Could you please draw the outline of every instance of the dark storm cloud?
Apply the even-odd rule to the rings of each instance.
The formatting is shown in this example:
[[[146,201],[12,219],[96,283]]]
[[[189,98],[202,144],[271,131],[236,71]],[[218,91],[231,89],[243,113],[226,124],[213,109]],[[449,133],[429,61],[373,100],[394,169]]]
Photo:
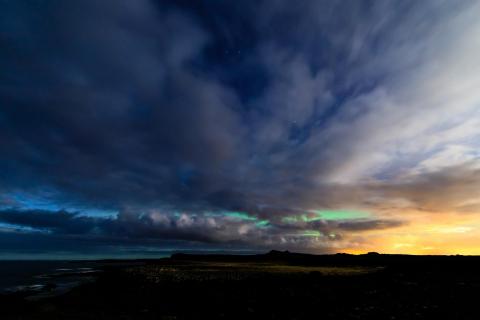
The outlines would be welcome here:
[[[91,232],[94,228],[94,219],[85,217],[80,217],[74,214],[64,211],[51,212],[42,210],[20,211],[12,209],[8,210],[4,210],[0,211],[0,221],[5,223],[32,228],[37,229],[40,231],[46,231],[54,233],[67,234],[83,234]]]
[[[232,2],[214,1],[88,0],[82,1],[32,0],[0,2],[0,204],[1,208],[15,207],[18,213],[2,211],[2,222],[49,230],[55,234],[153,239],[257,245],[323,246],[307,238],[289,237],[285,232],[309,229],[327,233],[331,230],[347,232],[398,227],[402,222],[374,216],[370,221],[320,222],[296,226],[281,224],[283,217],[313,209],[355,207],[381,211],[399,199],[416,208],[456,208],[474,193],[475,181],[467,180],[471,167],[460,175],[446,177],[450,143],[462,154],[461,160],[472,160],[478,133],[475,93],[451,88],[476,88],[475,48],[477,6],[468,0],[454,4],[442,1],[365,2],[351,1],[250,1]],[[118,217],[105,220],[62,211],[34,213],[20,209],[25,203],[14,198],[17,193],[45,198],[59,208],[118,210]],[[261,229],[252,222],[210,217],[206,213],[232,211],[244,211],[256,218],[270,221],[270,228]],[[434,206],[434,190],[458,180],[454,191]],[[183,223],[174,212],[186,212]],[[414,180],[398,179],[413,172]],[[472,208],[472,201],[463,205]]]
[[[350,220],[345,222],[321,220],[306,222],[284,223],[276,222],[259,225],[257,220],[246,220],[231,216],[215,215],[180,214],[173,215],[160,213],[156,211],[139,213],[125,211],[121,212],[114,218],[105,218],[91,217],[65,211],[27,210],[6,209],[0,211],[0,226],[6,223],[5,232],[10,233],[15,233],[17,237],[31,238],[30,233],[38,233],[37,237],[42,238],[43,248],[50,243],[55,243],[62,239],[90,241],[102,245],[110,245],[114,243],[118,245],[131,246],[140,244],[149,245],[162,245],[174,243],[177,248],[182,248],[208,246],[213,244],[233,248],[247,248],[266,249],[273,247],[280,249],[289,249],[304,250],[311,246],[318,246],[325,242],[337,241],[342,239],[342,233],[346,231],[366,231],[374,229],[391,228],[402,224],[398,221],[386,221],[367,219]],[[316,236],[305,238],[305,232],[317,232]],[[324,247],[323,251],[328,251],[328,247]]]
[[[223,171],[222,164],[237,157],[242,129],[235,113],[236,97],[225,87],[189,70],[188,63],[199,54],[207,39],[205,33],[185,16],[165,8],[158,9],[149,1],[131,1],[41,2],[32,2],[21,4],[9,4],[3,13],[7,30],[4,36],[5,48],[2,64],[2,151],[11,155],[2,159],[2,166],[14,174],[3,171],[2,184],[6,188],[21,184],[22,188],[51,186],[67,197],[77,197],[111,205],[120,205],[120,193],[125,203],[156,200],[181,203],[183,198],[198,198],[194,189],[216,188],[206,178],[209,174],[218,175]]]

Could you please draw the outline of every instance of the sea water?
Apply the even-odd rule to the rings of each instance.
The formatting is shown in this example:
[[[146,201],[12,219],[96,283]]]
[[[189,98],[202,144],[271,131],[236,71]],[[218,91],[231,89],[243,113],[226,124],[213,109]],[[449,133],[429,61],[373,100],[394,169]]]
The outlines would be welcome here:
[[[0,261],[0,293],[20,291],[41,291],[48,287],[55,288],[55,290],[67,289],[79,284],[84,280],[92,280],[90,276],[100,271],[101,264],[97,262],[81,261],[28,261],[23,260],[19,261]]]

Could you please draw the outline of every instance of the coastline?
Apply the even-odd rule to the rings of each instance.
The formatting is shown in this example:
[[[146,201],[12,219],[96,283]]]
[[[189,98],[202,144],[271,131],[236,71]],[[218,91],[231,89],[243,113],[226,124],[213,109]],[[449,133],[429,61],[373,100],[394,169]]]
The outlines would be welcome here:
[[[229,255],[174,255],[167,259],[124,261],[109,261],[95,277],[95,281],[86,281],[60,294],[46,295],[34,300],[18,293],[0,296],[0,309],[3,313],[2,319],[199,319],[310,319],[315,316],[324,319],[406,319],[473,318],[477,314],[475,298],[480,286],[480,257],[444,256],[359,255],[335,255],[319,256],[280,252],[271,252],[264,255],[241,256]]]

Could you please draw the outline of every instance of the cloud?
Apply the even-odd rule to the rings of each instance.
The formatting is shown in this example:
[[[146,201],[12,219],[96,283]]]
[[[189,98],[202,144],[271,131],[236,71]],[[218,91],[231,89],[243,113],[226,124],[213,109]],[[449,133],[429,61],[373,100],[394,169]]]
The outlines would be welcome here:
[[[26,210],[6,209],[0,211],[0,225],[3,225],[7,233],[17,233],[17,237],[28,237],[32,233],[39,233],[47,240],[55,242],[62,238],[82,240],[104,245],[111,243],[134,247],[140,244],[162,247],[166,243],[175,242],[177,249],[206,246],[211,246],[223,249],[229,248],[266,250],[271,247],[282,249],[309,250],[322,248],[325,253],[329,250],[324,242],[347,241],[341,234],[346,231],[366,231],[374,229],[393,228],[403,224],[399,221],[386,221],[371,219],[355,219],[340,221],[318,220],[306,222],[286,222],[262,220],[244,213],[226,213],[222,214],[200,213],[182,213],[172,214],[155,211],[141,213],[129,211],[123,211],[113,218],[99,218],[66,211]]]
[[[2,211],[3,222],[50,230],[53,234],[138,239],[155,239],[209,243],[239,243],[245,246],[282,246],[326,250],[333,245],[329,237],[298,236],[305,229],[327,234],[332,230],[348,243],[359,232],[394,228],[415,222],[399,218],[399,211],[411,211],[479,213],[475,193],[478,186],[479,108],[480,71],[478,65],[480,24],[477,18],[480,7],[474,0],[455,3],[444,1],[384,1],[380,3],[333,2],[246,1],[236,4],[217,3],[189,4],[179,1],[31,1],[0,4],[0,70],[0,205],[19,212]],[[328,221],[289,225],[282,223],[282,218],[316,209],[361,209],[371,213],[371,220],[339,222]],[[243,211],[256,219],[270,221],[270,228],[260,228],[255,221],[237,221],[224,212]],[[121,214],[108,220],[73,213],[77,207],[84,211],[105,210]],[[59,210],[31,213],[33,199],[41,198]],[[28,198],[18,202],[18,193]],[[174,215],[185,211],[182,219]]]
[[[406,199],[412,203],[412,207],[433,212],[467,212],[478,213],[480,209],[480,203],[478,200],[477,192],[480,186],[480,170],[476,162],[474,165],[470,164],[455,166],[425,174],[416,175],[406,178],[402,181],[394,185],[385,185],[382,187],[387,197]]]
[[[150,1],[139,1],[133,5],[128,2],[87,2],[58,5],[52,1],[38,8],[39,12],[30,17],[32,2],[24,5],[7,4],[3,14],[8,18],[16,17],[19,27],[7,32],[6,45],[10,49],[2,59],[3,73],[1,92],[5,105],[2,109],[2,149],[11,155],[2,162],[2,166],[19,174],[2,176],[5,188],[20,184],[23,189],[50,186],[66,196],[80,197],[79,201],[106,201],[105,205],[118,205],[116,197],[120,192],[126,198],[133,193],[141,201],[151,202],[153,198],[171,198],[196,197],[184,188],[186,184],[206,185],[207,176],[221,169],[222,164],[236,157],[237,139],[243,134],[235,113],[236,97],[224,86],[190,70],[187,64],[200,54],[207,41],[207,35],[183,14],[164,8],[158,10]],[[26,48],[21,45],[23,37],[31,38],[32,45]],[[49,15],[56,17],[52,22],[46,20]],[[133,202],[138,199],[129,199],[125,202]],[[28,179],[28,185],[22,185]]]
[[[95,218],[80,217],[75,214],[65,211],[51,212],[40,210],[22,211],[18,211],[14,209],[6,210],[0,211],[0,221],[4,223],[32,228],[32,229],[43,230],[54,233],[65,234],[85,234],[93,231]]]

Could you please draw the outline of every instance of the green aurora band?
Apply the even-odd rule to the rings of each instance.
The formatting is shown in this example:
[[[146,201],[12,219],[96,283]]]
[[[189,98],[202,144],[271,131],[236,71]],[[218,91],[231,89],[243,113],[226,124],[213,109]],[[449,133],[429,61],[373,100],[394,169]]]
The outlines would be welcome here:
[[[334,221],[339,220],[351,220],[364,219],[370,217],[370,214],[365,212],[352,210],[310,210],[306,213],[289,216],[282,218],[282,222],[287,223],[308,222],[320,220]],[[206,216],[226,216],[237,220],[253,222],[259,228],[266,228],[271,225],[269,220],[262,220],[255,216],[242,211],[227,211],[229,212],[215,213],[207,213]],[[337,236],[334,234],[325,235],[317,230],[308,229],[301,232],[300,235],[307,237],[318,237],[327,236],[333,238]]]

